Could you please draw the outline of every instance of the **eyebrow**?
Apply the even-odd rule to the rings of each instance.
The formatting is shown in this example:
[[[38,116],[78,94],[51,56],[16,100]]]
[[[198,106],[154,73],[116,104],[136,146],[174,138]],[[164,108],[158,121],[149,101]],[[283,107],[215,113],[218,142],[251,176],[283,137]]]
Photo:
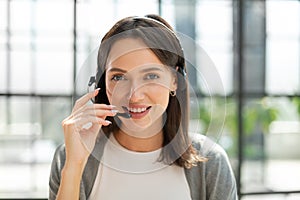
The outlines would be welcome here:
[[[120,68],[112,67],[114,68],[110,68],[110,69],[106,71],[111,72],[119,72],[126,73],[127,71]]]
[[[139,72],[143,73],[153,71],[159,71],[163,72],[164,71],[160,68],[162,67],[151,67],[143,69]],[[123,69],[115,67],[111,68],[107,71],[112,72],[116,72],[127,73],[127,71]]]
[[[146,68],[140,71],[144,73],[146,72],[153,71],[162,71],[163,73],[163,70],[159,67],[148,67],[150,68]]]

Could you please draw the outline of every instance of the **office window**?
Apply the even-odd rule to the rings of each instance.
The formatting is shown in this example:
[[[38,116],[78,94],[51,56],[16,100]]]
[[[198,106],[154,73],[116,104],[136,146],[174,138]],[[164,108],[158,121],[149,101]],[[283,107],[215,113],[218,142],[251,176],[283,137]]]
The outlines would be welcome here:
[[[298,95],[299,85],[299,25],[298,20],[300,12],[299,1],[282,1],[270,0],[265,2],[261,1],[254,2],[246,1],[245,17],[251,26],[249,14],[257,12],[256,16],[261,15],[265,20],[265,29],[261,36],[256,32],[246,27],[247,33],[252,34],[250,40],[254,38],[261,38],[265,36],[265,52],[261,49],[253,48],[255,41],[245,42],[245,56],[252,45],[253,52],[265,53],[264,76],[265,81],[261,88],[255,88],[245,92],[245,100],[243,108],[243,129],[244,133],[242,150],[244,161],[242,164],[241,181],[241,191],[246,195],[241,199],[295,199],[299,198],[297,194],[300,188],[298,182],[300,175],[298,172],[300,155],[296,149],[299,145],[300,137],[299,122],[299,98],[292,95]],[[262,73],[252,77],[254,82],[260,81]],[[267,196],[253,195],[256,193],[263,193]],[[250,60],[246,60],[244,64],[251,63]],[[273,195],[274,191],[282,194]],[[256,37],[253,33],[257,33]],[[284,176],[282,171],[285,171]]]
[[[7,19],[7,2],[5,1],[0,1],[0,92],[2,92],[5,90],[6,86],[6,59],[7,55],[5,51],[7,39],[6,35]]]
[[[268,93],[275,94],[299,94],[300,85],[299,84],[299,77],[300,73],[299,68],[300,65],[299,60],[299,36],[300,32],[299,28],[300,10],[300,6],[298,1],[269,1],[266,2],[267,8],[266,22],[267,30],[267,43],[266,68],[267,72],[266,81],[266,89]]]
[[[5,67],[6,65],[6,56],[7,56],[5,51],[3,50],[5,49],[0,47],[0,92],[4,92],[6,90],[7,86],[6,87],[7,81],[7,76],[6,78],[7,71],[6,73],[7,68]]]
[[[198,77],[202,77],[211,80],[199,80],[202,91],[208,94],[210,93],[223,94],[229,94],[233,92],[233,52],[232,41],[233,37],[232,33],[233,29],[232,24],[232,5],[231,1],[223,0],[225,1],[219,1],[203,0],[197,2],[196,29],[196,41],[201,49],[198,49],[199,53],[197,57],[197,62],[199,73]],[[213,80],[216,76],[220,76],[223,88],[215,84]],[[206,56],[208,56],[211,63],[207,62]],[[200,54],[203,50],[207,55]],[[205,81],[206,84],[202,82]]]
[[[185,43],[184,49],[187,57],[188,65],[192,65],[197,75],[191,74],[190,78],[192,93],[190,130],[205,134],[222,146],[228,154],[236,176],[241,169],[241,176],[236,178],[242,200],[267,199],[299,199],[300,159],[299,150],[299,118],[300,114],[299,81],[299,36],[300,2],[295,0],[245,0],[242,12],[244,19],[243,56],[243,66],[237,66],[238,55],[237,46],[239,1],[225,0],[199,0],[195,1],[183,0],[149,0],[145,1],[135,0],[94,0],[84,1],[56,0],[49,1],[41,0],[0,0],[0,7],[0,181],[0,198],[48,198],[48,181],[51,160],[56,147],[64,142],[61,121],[71,113],[74,99],[73,92],[85,93],[89,76],[95,74],[97,65],[96,60],[98,47],[103,36],[117,20],[130,15],[160,14],[180,33],[189,35],[190,47]],[[239,78],[237,72],[240,67],[244,70],[243,91],[238,90]],[[242,144],[240,148],[238,125],[242,121]],[[243,99],[237,98],[240,91],[244,94]],[[242,111],[241,120],[237,115]],[[242,109],[238,105],[242,102]]]
[[[94,67],[89,73],[94,74],[96,58],[96,53],[100,40],[115,21],[126,15],[139,15],[151,13],[158,13],[158,1],[147,1],[147,3],[139,1],[83,1],[77,1],[76,8],[77,13],[75,24],[74,11],[74,1],[64,0],[57,1],[27,0],[23,1],[17,0],[13,1],[3,0],[0,4],[0,128],[0,198],[48,198],[48,184],[50,169],[50,164],[56,147],[63,143],[63,135],[61,121],[69,115],[73,106],[74,97],[72,96],[75,85],[73,77],[76,73],[76,80],[85,75],[81,73],[91,62]],[[78,87],[86,88],[86,82],[79,82]],[[74,28],[76,28],[76,42],[74,36]],[[137,6],[130,6],[133,2]],[[133,13],[133,9],[139,11]]]

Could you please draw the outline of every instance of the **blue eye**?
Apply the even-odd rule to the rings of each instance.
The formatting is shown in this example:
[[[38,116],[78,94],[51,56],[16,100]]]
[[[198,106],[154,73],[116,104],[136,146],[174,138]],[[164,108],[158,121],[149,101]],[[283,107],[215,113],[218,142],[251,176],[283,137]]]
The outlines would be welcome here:
[[[148,80],[158,79],[160,77],[158,75],[154,74],[150,74],[146,75],[145,79]]]
[[[114,76],[110,79],[113,81],[117,81],[126,80],[125,76],[123,75],[112,75]]]

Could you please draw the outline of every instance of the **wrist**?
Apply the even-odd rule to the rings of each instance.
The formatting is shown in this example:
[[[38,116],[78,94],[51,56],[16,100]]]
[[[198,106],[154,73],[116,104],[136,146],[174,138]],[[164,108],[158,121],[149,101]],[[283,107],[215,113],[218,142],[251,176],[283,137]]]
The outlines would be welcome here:
[[[67,199],[79,199],[80,185],[85,165],[81,165],[73,163],[66,161],[66,162],[61,172],[61,180],[58,193],[57,196],[56,200]]]
[[[84,169],[87,162],[87,159],[81,160],[77,161],[79,160],[69,160],[67,159],[65,163],[64,168],[65,168],[69,170],[75,170],[73,171],[78,170],[76,171],[81,170],[83,170]]]
[[[66,160],[65,164],[62,170],[63,173],[69,173],[67,174],[71,173],[75,175],[76,174],[80,174],[80,176],[83,172],[87,161],[87,158],[86,160],[76,161],[70,160]]]

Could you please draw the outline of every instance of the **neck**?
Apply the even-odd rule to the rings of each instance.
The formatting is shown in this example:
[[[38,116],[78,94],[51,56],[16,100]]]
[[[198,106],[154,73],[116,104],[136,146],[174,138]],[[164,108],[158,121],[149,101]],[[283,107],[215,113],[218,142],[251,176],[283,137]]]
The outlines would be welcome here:
[[[162,130],[160,131],[156,134],[150,137],[144,138],[135,137],[130,135],[126,133],[120,129],[118,132],[114,133],[114,135],[116,139],[119,143],[121,145],[127,149],[132,151],[141,152],[147,152],[154,151],[162,147],[163,145],[163,132]]]

